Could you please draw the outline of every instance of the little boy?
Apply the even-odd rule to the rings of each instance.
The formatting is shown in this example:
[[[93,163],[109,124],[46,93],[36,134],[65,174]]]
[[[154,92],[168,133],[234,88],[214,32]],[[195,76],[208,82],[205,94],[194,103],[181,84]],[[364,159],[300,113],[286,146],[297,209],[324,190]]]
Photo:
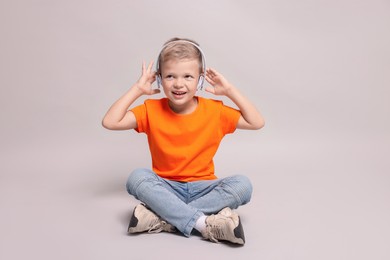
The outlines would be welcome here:
[[[156,71],[152,71],[153,61],[147,66],[143,63],[141,77],[122,97],[113,104],[106,114],[102,123],[105,128],[112,130],[121,130],[134,129],[147,135],[152,161],[152,169],[136,169],[130,175],[126,186],[129,193],[142,202],[135,207],[128,229],[129,233],[147,232],[152,233],[164,231],[169,232],[179,231],[188,237],[194,229],[200,232],[204,238],[216,242],[223,240],[242,245],[246,242],[238,214],[232,210],[249,202],[252,192],[252,186],[247,176],[237,175],[218,179],[214,173],[213,158],[224,135],[234,132],[236,128],[253,130],[262,128],[264,124],[263,118],[254,105],[217,71],[206,67],[204,54],[197,43],[186,39],[175,38],[170,40],[163,46],[156,63]],[[204,89],[215,95],[226,96],[234,102],[239,109],[230,108],[219,101],[196,96],[196,91],[202,88],[205,79],[211,85]],[[128,109],[142,95],[151,95],[159,93],[160,89],[153,89],[152,85],[155,81],[164,91],[166,98],[145,100],[144,104]]]

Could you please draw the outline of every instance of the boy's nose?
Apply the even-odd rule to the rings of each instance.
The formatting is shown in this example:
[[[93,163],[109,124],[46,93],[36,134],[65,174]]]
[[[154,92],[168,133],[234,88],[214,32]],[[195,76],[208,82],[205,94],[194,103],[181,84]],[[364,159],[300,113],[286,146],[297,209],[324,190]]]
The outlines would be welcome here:
[[[178,80],[177,78],[174,84],[174,87],[180,87],[184,86],[184,80],[179,78]]]

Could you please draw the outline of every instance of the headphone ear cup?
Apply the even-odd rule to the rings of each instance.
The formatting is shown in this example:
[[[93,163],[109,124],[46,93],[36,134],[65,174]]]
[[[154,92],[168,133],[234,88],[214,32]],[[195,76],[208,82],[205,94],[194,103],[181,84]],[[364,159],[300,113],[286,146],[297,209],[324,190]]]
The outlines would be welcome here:
[[[199,77],[198,83],[198,87],[197,85],[198,90],[202,90],[204,81],[204,77],[205,76],[201,75]]]
[[[162,80],[160,75],[157,75],[156,78],[158,88],[161,88],[162,86]]]

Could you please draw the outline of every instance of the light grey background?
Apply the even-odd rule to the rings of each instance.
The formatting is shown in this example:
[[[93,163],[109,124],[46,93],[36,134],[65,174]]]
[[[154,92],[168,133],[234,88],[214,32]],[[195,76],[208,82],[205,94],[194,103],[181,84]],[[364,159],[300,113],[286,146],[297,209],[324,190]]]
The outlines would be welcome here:
[[[65,1],[33,0],[3,1],[0,5],[1,140],[0,169],[0,259],[7,259],[256,259],[377,259],[390,259],[390,157],[390,104],[390,1],[381,0],[349,0],[185,1],[174,0],[148,1],[69,0]],[[127,224],[136,200],[127,195],[124,184],[132,168],[150,166],[150,160],[145,136],[132,131],[110,132],[101,127],[100,122],[108,107],[138,79],[142,61],[154,60],[162,44],[173,36],[193,38],[200,43],[207,57],[207,64],[221,72],[255,103],[266,117],[266,127],[259,131],[240,131],[226,137],[215,159],[218,176],[222,177],[236,173],[246,174],[252,179],[255,189],[252,202],[238,210],[244,225],[247,243],[241,248],[207,242],[196,236],[187,239],[177,235],[166,234],[126,236]]]

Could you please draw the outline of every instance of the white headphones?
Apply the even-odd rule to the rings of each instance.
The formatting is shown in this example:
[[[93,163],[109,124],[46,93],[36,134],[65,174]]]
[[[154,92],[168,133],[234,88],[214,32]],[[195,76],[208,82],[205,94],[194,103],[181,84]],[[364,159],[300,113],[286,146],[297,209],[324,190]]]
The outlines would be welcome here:
[[[158,88],[162,87],[162,83],[161,74],[159,74],[160,66],[159,68],[160,58],[161,54],[164,49],[173,43],[180,42],[187,43],[192,45],[196,47],[199,51],[201,55],[202,65],[202,72],[200,76],[199,76],[197,88],[199,89],[197,90],[202,90],[205,78],[204,79],[204,74],[206,71],[206,67],[205,56],[201,48],[196,44],[190,41],[186,40],[175,40],[164,45],[160,51],[158,55],[158,56],[156,64],[156,70],[158,74],[157,73],[156,79]]]

